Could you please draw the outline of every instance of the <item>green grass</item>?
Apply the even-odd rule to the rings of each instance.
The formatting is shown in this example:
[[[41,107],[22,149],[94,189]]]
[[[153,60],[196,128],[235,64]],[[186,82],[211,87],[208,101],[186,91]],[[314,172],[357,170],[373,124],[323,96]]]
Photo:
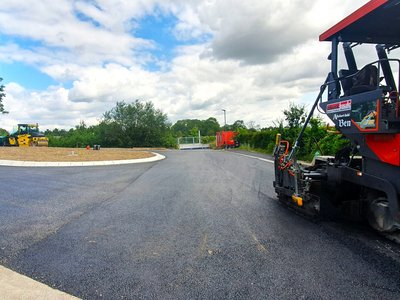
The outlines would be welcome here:
[[[253,147],[249,144],[241,144],[239,148],[235,148],[237,149],[252,152],[267,154],[271,155],[273,153],[267,150],[268,149],[256,148]]]

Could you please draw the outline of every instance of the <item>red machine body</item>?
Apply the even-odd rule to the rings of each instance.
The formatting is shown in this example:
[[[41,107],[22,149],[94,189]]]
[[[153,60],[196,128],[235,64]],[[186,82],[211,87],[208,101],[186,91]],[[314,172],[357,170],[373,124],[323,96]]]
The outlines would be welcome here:
[[[238,147],[239,145],[237,141],[235,141],[235,137],[236,137],[238,133],[233,131],[222,131],[216,133],[216,147],[219,148],[225,148],[223,147],[231,148]]]

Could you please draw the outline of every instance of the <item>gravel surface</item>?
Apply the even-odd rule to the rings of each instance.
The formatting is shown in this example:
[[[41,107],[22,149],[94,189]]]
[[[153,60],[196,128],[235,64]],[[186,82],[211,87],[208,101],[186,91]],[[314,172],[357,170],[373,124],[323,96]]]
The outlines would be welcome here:
[[[385,240],[362,226],[330,222],[313,223],[295,214],[277,203],[272,186],[273,168],[271,163],[225,151],[165,151],[167,159],[154,163],[106,167],[35,169],[0,167],[0,237],[0,263],[40,281],[84,299],[373,299],[400,299],[400,251],[398,246]]]
[[[90,150],[79,148],[67,148],[35,147],[0,147],[0,160],[34,161],[39,162],[72,162],[91,161],[114,160],[136,159],[141,158],[146,158],[154,156],[152,152],[136,149],[110,148],[101,148],[101,150]]]

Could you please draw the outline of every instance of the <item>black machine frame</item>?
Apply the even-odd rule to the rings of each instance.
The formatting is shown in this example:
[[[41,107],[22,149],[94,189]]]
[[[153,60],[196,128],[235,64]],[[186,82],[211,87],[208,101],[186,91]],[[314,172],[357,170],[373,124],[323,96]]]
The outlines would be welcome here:
[[[400,26],[393,26],[390,19],[394,22],[400,20],[400,0],[372,0],[355,12],[322,34],[319,41],[331,41],[331,69],[292,148],[289,153],[289,144],[278,136],[274,152],[275,160],[275,177],[274,186],[280,200],[285,203],[295,207],[306,214],[339,214],[354,219],[368,219],[372,227],[380,231],[393,231],[400,228],[400,110],[399,92],[400,74],[400,60],[388,58],[387,52],[400,46]],[[312,165],[300,164],[296,158],[297,149],[310,120],[317,108],[327,114],[341,134],[350,140],[352,145],[350,149],[345,149],[333,157],[317,157]],[[364,43],[375,44],[378,59],[358,69],[352,48]],[[338,44],[342,44],[348,69],[338,71]],[[395,80],[392,69],[394,64],[399,77]],[[323,101],[323,95],[327,90],[327,99]]]

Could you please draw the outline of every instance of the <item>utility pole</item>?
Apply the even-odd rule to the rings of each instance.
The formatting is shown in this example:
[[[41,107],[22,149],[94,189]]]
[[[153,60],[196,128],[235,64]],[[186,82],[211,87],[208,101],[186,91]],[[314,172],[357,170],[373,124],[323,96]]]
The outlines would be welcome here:
[[[226,130],[226,110],[224,109],[221,110],[224,112],[224,130]]]
[[[222,132],[222,137],[224,141],[225,146],[225,150],[227,149],[227,145],[225,140],[226,134],[224,134],[226,130],[226,110],[224,109],[221,110],[224,112],[224,130]]]

